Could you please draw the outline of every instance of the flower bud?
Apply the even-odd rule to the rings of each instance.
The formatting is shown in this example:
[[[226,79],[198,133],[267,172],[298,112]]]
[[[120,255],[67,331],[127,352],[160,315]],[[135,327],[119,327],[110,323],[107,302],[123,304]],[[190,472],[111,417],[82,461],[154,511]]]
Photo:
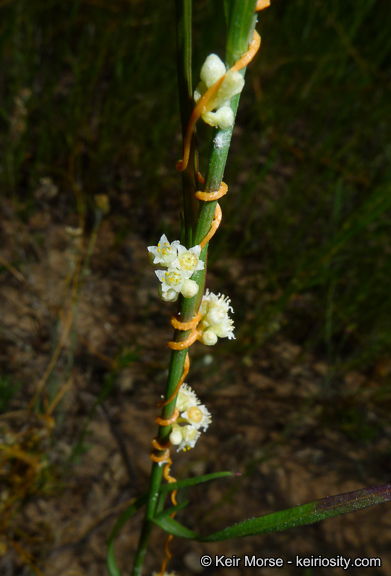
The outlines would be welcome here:
[[[217,126],[222,129],[226,129],[232,126],[234,122],[234,115],[233,111],[230,106],[223,106],[215,112],[210,112],[204,113],[202,117],[205,122],[209,125],[213,127]]]
[[[166,290],[168,291],[163,292],[163,288],[161,284],[159,287],[159,296],[163,301],[170,302],[175,302],[178,298],[178,292],[172,289]]]
[[[197,283],[194,280],[186,279],[183,283],[181,290],[182,295],[186,298],[191,298],[195,296],[198,293],[199,287]]]
[[[169,439],[172,445],[177,445],[181,444],[182,440],[183,440],[181,430],[179,426],[173,426],[173,428],[169,437]]]
[[[226,70],[225,66],[221,59],[215,54],[210,54],[206,59],[201,69],[200,76],[201,80],[205,83],[206,87],[209,88],[216,82],[225,74]]]
[[[201,340],[205,345],[211,346],[216,344],[218,339],[217,335],[216,335],[212,329],[208,329],[202,333]]]

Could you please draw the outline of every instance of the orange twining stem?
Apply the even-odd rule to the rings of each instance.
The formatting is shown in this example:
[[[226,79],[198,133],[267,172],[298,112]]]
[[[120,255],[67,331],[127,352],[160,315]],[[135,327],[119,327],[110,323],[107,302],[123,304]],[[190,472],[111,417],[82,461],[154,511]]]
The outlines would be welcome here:
[[[169,455],[170,457],[170,449],[171,443],[169,442],[162,444],[156,439],[158,438],[153,438],[151,442],[154,449],[161,451],[164,451],[164,454],[160,456],[155,455],[154,452],[151,452],[150,457],[153,461],[159,463],[164,462],[170,460]]]
[[[176,329],[186,331],[190,329],[192,330],[188,338],[181,342],[170,341],[166,344],[170,349],[178,351],[179,350],[183,350],[187,348],[193,344],[196,340],[198,338],[199,334],[196,328],[201,318],[200,311],[191,321],[183,323],[176,318],[172,316],[171,322],[172,326]]]
[[[213,201],[217,200],[223,196],[228,192],[228,186],[222,181],[219,190],[214,192],[209,193],[200,191],[197,191],[195,194],[196,198],[202,201]],[[210,229],[208,233],[200,243],[201,249],[203,249],[213,236],[216,232],[221,222],[222,218],[222,212],[218,203],[216,207],[213,221]]]
[[[255,11],[259,11],[270,6],[270,0],[258,0],[255,9]]]
[[[219,199],[223,196],[228,192],[228,185],[223,182],[222,182],[218,191],[208,193],[210,192],[197,191],[195,194],[196,198],[203,201],[214,201]]]
[[[176,479],[170,475],[170,468],[172,464],[172,460],[169,456],[170,451],[167,447],[171,443],[165,444],[160,444],[156,438],[152,440],[153,447],[158,450],[166,450],[162,457],[157,457],[152,452],[151,457],[153,461],[158,463],[166,461],[163,473],[165,479],[170,483],[176,482]],[[161,571],[159,573],[160,576],[164,576],[166,566],[172,555],[169,549],[169,545],[173,537],[172,535],[169,535],[166,541],[165,546],[165,553],[166,555],[161,567]],[[176,506],[177,502],[176,498],[177,490],[174,490],[171,495],[171,500],[174,506]],[[170,516],[174,518],[176,513],[175,512]]]
[[[255,30],[252,41],[250,42],[249,49],[232,67],[229,71],[240,71],[250,63],[259,49],[261,42],[261,37]]]
[[[171,403],[177,395],[181,386],[183,383],[189,371],[190,365],[189,354],[187,353],[184,364],[184,367],[182,375],[180,379],[174,392],[173,393],[167,400],[159,402],[158,405],[159,407],[163,407]]]
[[[171,324],[176,330],[180,330],[185,331],[190,330],[196,327],[199,322],[201,318],[201,314],[199,311],[196,316],[191,320],[187,322],[183,322],[177,319],[174,315],[171,319]]]
[[[202,250],[205,246],[210,240],[216,232],[221,222],[222,218],[222,212],[220,207],[218,203],[217,203],[214,216],[214,220],[213,221],[210,229],[208,233],[204,238],[200,244]]]
[[[182,173],[187,167],[189,159],[192,133],[197,122],[202,115],[203,114],[212,110],[217,97],[218,91],[225,78],[224,74],[215,84],[213,84],[199,100],[193,110],[189,122],[187,129],[185,140],[184,155],[183,159],[178,161],[175,168]]]
[[[182,342],[168,342],[168,346],[172,349],[177,350],[183,349],[189,346],[189,339],[190,338],[192,344],[198,336],[198,332],[196,327],[201,318],[201,314],[199,311],[196,316],[191,320],[187,322],[181,322],[176,317],[172,317],[171,322],[172,325],[175,329],[184,331],[193,330],[189,338]],[[170,461],[170,443],[161,445],[155,437],[152,441],[153,447],[158,450],[164,451],[163,456],[156,456],[153,451],[150,456],[154,462],[159,462]],[[190,366],[190,362],[188,354],[187,354],[185,359],[184,368],[181,378],[173,394],[165,401],[159,403],[159,406],[163,407],[171,402],[178,393],[181,386],[188,373]],[[155,421],[160,426],[167,426],[173,424],[177,419],[179,415],[179,412],[176,406],[173,415],[168,419],[164,419],[160,417],[156,417]]]
[[[179,411],[178,408],[175,407],[175,409],[173,415],[168,419],[163,419],[159,417],[157,417],[155,418],[155,422],[160,426],[168,426],[174,423],[177,419],[179,415]]]
[[[203,185],[205,183],[205,179],[199,171],[198,170],[197,176],[198,182]]]
[[[175,483],[177,479],[170,475],[170,468],[172,464],[172,462],[171,458],[169,458],[163,472],[164,477],[167,481],[169,483]],[[171,494],[171,500],[172,502],[176,507],[177,503],[176,497],[178,490],[174,490]],[[175,513],[172,513],[174,514],[170,517],[174,517]]]
[[[170,442],[162,444],[155,438],[152,441],[153,447],[158,450],[164,451],[164,454],[160,457],[157,456],[152,452],[150,456],[153,461],[159,463],[166,462],[163,473],[165,479],[170,483],[176,482],[176,478],[170,475],[170,468],[172,464],[172,461],[170,457]],[[165,558],[162,564],[159,576],[164,576],[165,571],[168,561],[171,559],[172,555],[169,549],[169,545],[173,537],[171,534],[167,538],[165,545]],[[171,495],[171,501],[175,507],[177,504],[176,496],[178,490],[174,490]],[[165,425],[169,423],[171,419],[163,421]],[[176,408],[175,420],[177,418],[179,413]],[[175,512],[170,516],[174,518],[176,513]]]
[[[170,448],[171,444],[169,441],[163,444],[159,442],[156,438],[154,438],[151,443],[156,450],[158,450],[162,451]]]
[[[177,351],[183,350],[189,347],[197,340],[198,336],[198,330],[197,332],[196,330],[191,333],[187,339],[181,342],[177,342],[171,341],[168,342],[167,345],[170,349]]]
[[[169,545],[171,541],[174,537],[170,534],[167,538],[165,545],[165,550],[166,556],[162,564],[161,569],[157,576],[164,576],[166,569],[166,567],[168,563],[172,556],[172,555],[169,549]],[[171,517],[175,517],[175,514],[172,514]]]

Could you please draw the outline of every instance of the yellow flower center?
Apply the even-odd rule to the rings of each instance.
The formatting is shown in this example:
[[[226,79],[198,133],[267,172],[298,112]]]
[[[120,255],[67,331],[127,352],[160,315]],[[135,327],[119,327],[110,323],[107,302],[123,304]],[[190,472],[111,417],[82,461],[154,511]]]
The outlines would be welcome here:
[[[198,258],[193,254],[190,252],[185,252],[179,257],[179,261],[182,269],[184,269],[188,271],[192,270],[196,268],[198,262]]]
[[[203,415],[202,411],[197,407],[195,406],[188,409],[188,416],[189,420],[195,423],[198,423],[202,421]]]
[[[164,247],[162,249],[161,244],[159,241],[158,246],[158,252],[164,255],[171,254],[172,250],[170,245],[168,244],[170,243],[164,243]]]
[[[169,285],[174,286],[178,285],[182,283],[182,278],[180,274],[176,272],[166,272],[163,281],[167,282]]]

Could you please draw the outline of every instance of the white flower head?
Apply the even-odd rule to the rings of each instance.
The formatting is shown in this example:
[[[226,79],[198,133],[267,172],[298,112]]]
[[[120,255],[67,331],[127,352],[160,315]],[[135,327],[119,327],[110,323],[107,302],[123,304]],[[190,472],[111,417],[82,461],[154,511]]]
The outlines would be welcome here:
[[[187,298],[194,296],[198,291],[198,284],[192,280],[189,279],[193,272],[186,270],[180,270],[177,268],[172,268],[171,266],[166,270],[156,270],[155,273],[161,283],[160,289],[161,297],[165,301],[167,292],[171,295],[167,297],[171,303],[174,299],[174,296],[172,292],[168,292],[172,290],[178,294],[180,292]],[[190,293],[190,297],[185,295]]]
[[[202,119],[208,124],[212,126],[217,126],[223,129],[229,128],[234,122],[234,114],[230,107],[230,100],[242,91],[244,84],[244,80],[242,76],[239,72],[234,70],[226,72],[224,64],[217,55],[211,54],[206,59],[200,73],[201,81],[198,85],[194,93],[194,99],[196,103],[206,92],[209,88],[225,75],[224,79],[218,90],[206,105],[206,109],[202,115]]]
[[[193,272],[204,269],[204,262],[200,260],[201,246],[199,245],[193,247],[189,249],[179,245],[177,249],[178,255],[176,259],[172,262],[171,267],[193,273]]]
[[[201,434],[197,429],[190,425],[181,427],[182,441],[178,446],[178,451],[185,450],[189,450],[194,447],[197,441]]]
[[[173,261],[177,258],[179,245],[183,250],[187,249],[180,245],[180,241],[177,240],[171,243],[168,241],[167,237],[163,234],[160,239],[157,246],[152,246],[148,247],[148,251],[151,255],[152,263],[155,264],[160,264],[166,267],[169,267]]]
[[[211,415],[207,409],[203,404],[198,406],[193,406],[189,407],[186,411],[181,414],[181,418],[186,419],[194,428],[198,430],[202,428],[205,432],[208,427],[211,421]]]
[[[177,398],[177,407],[181,415],[173,425],[169,438],[172,445],[178,446],[178,451],[183,450],[188,450],[194,447],[201,433],[201,428],[204,432],[211,422],[211,415],[204,405],[201,405],[200,401],[190,386],[186,384],[181,385]]]
[[[220,294],[217,296],[207,290],[200,305],[201,319],[199,326],[201,333],[201,339],[205,345],[214,345],[217,340],[213,335],[222,338],[234,339],[235,337],[233,333],[234,327],[232,319],[228,316],[228,312],[233,312],[229,298]]]
[[[200,401],[195,393],[189,385],[183,383],[180,388],[177,399],[176,405],[180,413],[184,412],[191,406],[196,406],[200,404]]]

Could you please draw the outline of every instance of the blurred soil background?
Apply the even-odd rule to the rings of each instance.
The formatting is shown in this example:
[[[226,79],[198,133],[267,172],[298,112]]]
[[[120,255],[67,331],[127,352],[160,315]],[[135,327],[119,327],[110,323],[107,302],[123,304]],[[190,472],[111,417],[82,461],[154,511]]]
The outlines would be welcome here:
[[[144,492],[150,469],[150,441],[156,432],[157,403],[164,389],[169,355],[165,342],[172,337],[169,318],[176,306],[158,300],[156,276],[147,262],[147,245],[155,245],[164,232],[171,241],[179,237],[182,182],[174,167],[181,154],[181,132],[177,92],[174,3],[139,0],[0,0],[0,319],[0,576],[106,576],[106,543],[116,519],[130,500]],[[208,349],[197,343],[191,349],[192,367],[187,380],[213,415],[213,422],[194,450],[174,456],[173,474],[179,479],[220,470],[240,471],[242,476],[198,487],[181,496],[191,501],[178,520],[206,534],[241,520],[354,489],[390,482],[391,302],[391,146],[391,13],[388,0],[272,0],[272,6],[260,14],[261,50],[248,70],[225,176],[230,192],[222,201],[223,223],[210,246],[207,287],[232,297],[237,340]],[[356,575],[391,575],[391,508],[387,504],[296,530],[210,545],[173,539],[171,568],[181,575],[275,574],[273,569],[200,568],[200,554],[253,555],[291,560],[296,556],[382,557],[382,568],[353,569]],[[194,1],[194,79],[210,51],[223,57],[225,35],[222,2],[215,0]],[[115,545],[123,576],[129,576],[141,520],[139,513],[123,528]],[[144,572],[159,571],[165,535],[156,529]],[[198,126],[202,171],[213,134],[209,127]],[[330,575],[331,569],[283,567],[279,574]]]

